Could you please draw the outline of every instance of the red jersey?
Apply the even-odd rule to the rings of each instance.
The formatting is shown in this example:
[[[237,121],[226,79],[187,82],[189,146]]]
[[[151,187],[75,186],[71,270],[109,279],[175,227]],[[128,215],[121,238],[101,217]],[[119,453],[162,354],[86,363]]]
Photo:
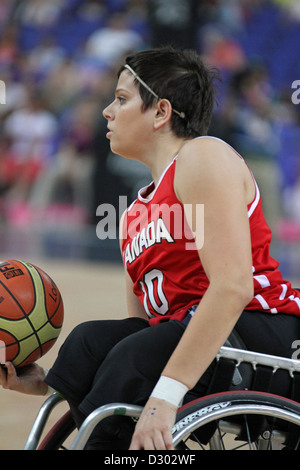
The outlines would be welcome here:
[[[177,156],[165,170],[155,188],[153,183],[139,191],[137,198],[127,210],[124,218],[122,248],[123,261],[134,284],[133,290],[142,303],[152,325],[172,318],[182,321],[191,307],[199,304],[209,284],[195,245],[195,241],[186,221],[183,204],[177,199],[174,189],[174,179]],[[248,205],[248,214],[251,232],[254,290],[254,297],[246,308],[248,310],[259,310],[274,314],[281,312],[300,316],[300,292],[292,288],[290,282],[284,280],[278,268],[279,263],[270,256],[271,231],[267,224],[263,214],[259,190],[255,182],[256,192],[253,202]]]

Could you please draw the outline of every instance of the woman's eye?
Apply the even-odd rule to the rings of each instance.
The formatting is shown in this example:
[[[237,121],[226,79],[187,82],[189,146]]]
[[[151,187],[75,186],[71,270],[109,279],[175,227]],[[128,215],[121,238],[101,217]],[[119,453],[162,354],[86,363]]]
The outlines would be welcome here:
[[[120,104],[123,104],[125,102],[125,98],[121,96],[117,98]]]

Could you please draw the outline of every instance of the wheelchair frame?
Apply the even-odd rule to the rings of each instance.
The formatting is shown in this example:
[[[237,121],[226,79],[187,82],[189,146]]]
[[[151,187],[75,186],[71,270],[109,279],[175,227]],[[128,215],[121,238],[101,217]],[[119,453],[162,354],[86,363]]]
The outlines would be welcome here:
[[[265,437],[272,431],[264,431],[262,436],[257,439],[259,449],[266,449],[266,440],[269,440],[268,448],[275,442],[279,442],[281,446],[288,441],[291,433],[297,449],[300,449],[300,407],[299,398],[295,401],[260,391],[239,390],[235,392],[220,392],[207,397],[203,397],[185,405],[179,409],[176,422],[173,429],[173,441],[175,448],[181,448],[181,444],[193,433],[217,420],[221,423],[220,427],[214,432],[209,441],[209,449],[222,449],[221,433],[229,431],[239,435],[242,431],[241,426],[232,416],[256,415],[273,419],[279,419],[288,423],[285,431],[274,429],[271,436],[272,440]],[[288,371],[292,380],[300,378],[300,360],[291,359],[269,355],[223,346],[216,357],[216,361],[225,360],[234,361],[236,374],[241,363],[250,363],[254,371],[259,366],[271,368],[273,375],[279,368]],[[97,424],[108,416],[117,415],[129,416],[138,419],[143,407],[124,403],[113,403],[97,409],[87,417],[78,431],[71,445],[70,450],[83,450],[93,430]],[[47,421],[51,412],[63,399],[55,393],[46,400],[39,411],[25,445],[24,450],[36,450],[38,446]],[[67,413],[50,431],[53,435],[60,427]],[[251,441],[250,431],[247,429],[250,451],[253,447]]]

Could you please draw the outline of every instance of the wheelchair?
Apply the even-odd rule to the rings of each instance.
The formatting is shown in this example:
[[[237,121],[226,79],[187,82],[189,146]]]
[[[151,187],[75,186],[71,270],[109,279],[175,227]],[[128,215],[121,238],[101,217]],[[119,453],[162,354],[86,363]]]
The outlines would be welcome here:
[[[235,449],[256,450],[300,450],[300,360],[272,356],[236,348],[225,343],[217,355],[215,371],[208,395],[197,399],[182,406],[178,411],[176,420],[172,431],[175,450],[231,450]],[[23,450],[83,450],[95,426],[102,420],[110,416],[127,416],[137,421],[143,407],[124,403],[113,403],[98,408],[86,418],[79,430],[75,429],[75,424],[69,411],[65,413],[51,429],[41,438],[51,411],[64,399],[54,392],[44,403],[38,413]],[[275,395],[269,392],[272,381],[279,372],[289,377],[289,397]],[[224,376],[230,377],[230,383],[224,386]]]

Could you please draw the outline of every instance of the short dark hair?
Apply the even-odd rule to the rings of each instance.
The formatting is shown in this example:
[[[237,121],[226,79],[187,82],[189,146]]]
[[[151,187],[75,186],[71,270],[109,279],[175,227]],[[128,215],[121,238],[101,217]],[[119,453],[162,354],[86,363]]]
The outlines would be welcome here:
[[[206,67],[195,50],[177,50],[170,46],[166,46],[138,52],[127,57],[125,61],[148,86],[161,98],[168,99],[174,109],[185,114],[184,119],[173,113],[172,118],[172,130],[179,137],[194,137],[207,134],[211,121],[215,100],[215,80],[218,76],[218,70]],[[143,109],[145,110],[152,106],[155,97],[135,78],[143,103]],[[118,77],[124,69],[123,65],[119,71]]]

